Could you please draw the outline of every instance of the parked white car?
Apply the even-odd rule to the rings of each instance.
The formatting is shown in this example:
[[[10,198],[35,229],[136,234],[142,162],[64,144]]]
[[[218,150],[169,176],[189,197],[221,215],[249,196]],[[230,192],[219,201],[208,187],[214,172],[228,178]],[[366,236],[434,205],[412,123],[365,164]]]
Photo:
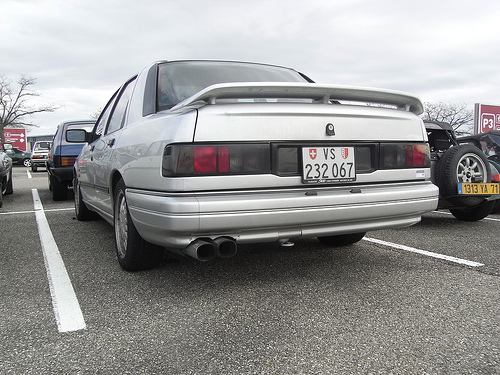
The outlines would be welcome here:
[[[31,168],[33,172],[37,172],[39,167],[46,167],[46,163],[48,159],[48,154],[51,147],[52,143],[51,141],[37,141],[34,145],[32,150],[31,161]]]
[[[78,130],[68,132],[68,139],[80,140],[86,135],[87,142],[75,164],[74,190],[76,215],[79,220],[89,219],[95,211],[114,226],[118,261],[124,270],[136,270],[155,266],[165,247],[202,260],[235,255],[237,243],[288,241],[315,236],[326,245],[347,245],[361,240],[367,231],[408,226],[419,222],[421,215],[438,207],[438,188],[431,182],[429,149],[423,121],[416,115],[423,111],[422,103],[415,96],[392,91],[315,84],[303,74],[289,68],[251,63],[214,61],[165,61],[154,63],[126,82],[113,96],[104,109],[91,134]]]

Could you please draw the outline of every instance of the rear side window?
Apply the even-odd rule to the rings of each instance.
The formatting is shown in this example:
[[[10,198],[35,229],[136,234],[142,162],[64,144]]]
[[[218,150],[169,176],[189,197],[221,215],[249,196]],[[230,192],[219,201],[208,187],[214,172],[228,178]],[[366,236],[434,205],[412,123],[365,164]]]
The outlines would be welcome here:
[[[116,104],[110,119],[106,133],[107,134],[111,133],[119,129],[123,126],[126,112],[132,93],[134,85],[135,80],[134,80],[127,83],[120,96]]]
[[[96,139],[102,135],[112,109],[113,108],[117,93],[114,94],[114,95],[108,103],[95,126],[94,137]]]

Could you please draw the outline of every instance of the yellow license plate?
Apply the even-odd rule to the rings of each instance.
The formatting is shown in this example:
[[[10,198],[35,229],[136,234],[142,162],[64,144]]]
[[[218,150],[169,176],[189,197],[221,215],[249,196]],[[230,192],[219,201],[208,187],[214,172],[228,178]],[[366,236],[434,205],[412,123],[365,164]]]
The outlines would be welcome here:
[[[458,183],[458,195],[493,195],[500,194],[500,183]]]

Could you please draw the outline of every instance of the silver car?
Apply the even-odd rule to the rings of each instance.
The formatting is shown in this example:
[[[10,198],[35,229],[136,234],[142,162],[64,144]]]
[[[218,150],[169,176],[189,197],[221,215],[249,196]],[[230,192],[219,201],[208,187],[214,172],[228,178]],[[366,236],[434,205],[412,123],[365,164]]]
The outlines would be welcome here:
[[[87,141],[75,165],[74,191],[76,215],[79,220],[88,220],[95,211],[114,226],[118,262],[124,270],[138,270],[154,266],[161,258],[165,247],[200,260],[233,256],[238,244],[276,241],[287,243],[299,238],[316,237],[324,244],[334,246],[348,245],[361,240],[367,231],[408,226],[419,222],[421,215],[436,208],[438,201],[438,189],[430,180],[430,156],[425,128],[418,114],[424,111],[419,98],[399,92],[318,84],[293,69],[254,63],[214,61],[161,61],[153,64],[126,82],[113,96],[104,109],[91,134],[77,129],[68,134],[68,140]]]
[[[12,170],[12,160],[9,156],[4,150],[2,145],[0,145],[0,209],[3,205],[3,195],[11,194],[13,193]]]

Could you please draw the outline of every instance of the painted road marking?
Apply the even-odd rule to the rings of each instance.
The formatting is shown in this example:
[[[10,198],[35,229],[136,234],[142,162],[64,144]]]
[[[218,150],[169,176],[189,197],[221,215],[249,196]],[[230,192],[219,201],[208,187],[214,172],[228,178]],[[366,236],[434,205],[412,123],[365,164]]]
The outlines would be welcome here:
[[[61,256],[49,226],[37,189],[32,189],[35,214],[46,268],[52,300],[53,307],[59,332],[66,332],[79,330],[87,328],[86,326],[81,309],[68,274]]]
[[[484,264],[476,262],[466,260],[454,257],[432,252],[427,251],[403,245],[393,243],[373,238],[362,238],[365,240],[370,242],[377,243],[382,245],[416,253],[423,255],[440,259],[472,267],[480,267],[484,266]]]
[[[30,214],[37,212],[34,210],[29,210],[25,211],[21,211],[5,212],[0,212],[0,215],[4,215],[21,214],[31,213]],[[65,211],[72,211],[75,209],[73,208],[60,208],[56,209],[44,209],[44,212],[48,212]]]

